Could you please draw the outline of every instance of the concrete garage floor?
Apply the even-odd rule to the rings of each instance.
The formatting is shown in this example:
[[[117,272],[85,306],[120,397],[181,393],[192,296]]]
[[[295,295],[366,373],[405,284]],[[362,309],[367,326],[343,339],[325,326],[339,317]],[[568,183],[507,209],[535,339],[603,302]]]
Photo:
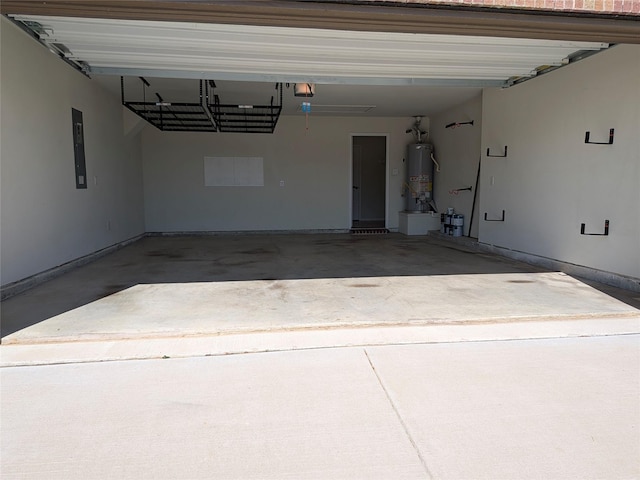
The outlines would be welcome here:
[[[192,336],[341,327],[468,324],[557,319],[629,319],[638,315],[639,294],[602,286],[601,291],[560,272],[544,272],[532,266],[423,237],[409,237],[397,234],[381,236],[353,236],[342,234],[311,235],[241,235],[149,237],[8,300],[2,303],[2,344]],[[615,300],[611,292],[623,301]]]
[[[570,277],[424,237],[323,235],[228,236],[147,238],[2,303],[3,336],[0,364],[2,478],[11,479],[297,479],[621,479],[640,478],[640,313],[637,294],[595,284],[591,286]]]

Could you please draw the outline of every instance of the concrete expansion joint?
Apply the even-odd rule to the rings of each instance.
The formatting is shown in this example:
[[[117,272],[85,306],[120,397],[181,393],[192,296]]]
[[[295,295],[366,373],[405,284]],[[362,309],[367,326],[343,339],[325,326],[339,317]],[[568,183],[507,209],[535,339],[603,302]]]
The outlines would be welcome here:
[[[203,348],[199,349],[189,342],[181,350],[172,339],[171,345],[150,353],[134,354],[129,352],[139,352],[144,341],[88,342],[30,345],[0,345],[0,368],[27,367],[80,364],[196,358],[240,356],[244,355],[304,351],[315,351],[360,348],[442,345],[496,343],[585,338],[628,337],[640,337],[640,328],[636,331],[617,333],[579,333],[562,335],[516,336],[501,339],[498,335],[485,338],[462,338],[421,340],[365,342],[351,342],[304,345],[297,344],[279,347],[275,346],[267,348],[241,348],[234,350],[221,350]],[[101,354],[105,350],[116,350],[121,343],[130,343],[120,352]],[[94,350],[90,345],[97,346]],[[171,350],[173,348],[181,351]]]
[[[424,457],[421,452],[419,447],[412,435],[407,424],[399,411],[397,406],[388,391],[386,387],[366,349],[364,347],[363,352],[367,359],[372,371],[376,378],[378,383],[383,391],[391,407],[403,429],[408,440],[411,444],[419,459],[421,464],[423,467],[426,474],[426,478],[433,479],[434,477],[430,470]]]

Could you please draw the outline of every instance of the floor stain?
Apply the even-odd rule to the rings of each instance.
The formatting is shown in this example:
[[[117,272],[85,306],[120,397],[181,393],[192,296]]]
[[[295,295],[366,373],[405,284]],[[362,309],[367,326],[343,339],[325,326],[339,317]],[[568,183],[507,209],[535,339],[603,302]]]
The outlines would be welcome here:
[[[251,255],[273,254],[277,253],[276,251],[263,248],[257,248],[253,249],[240,251],[238,253],[242,254]]]
[[[176,253],[160,251],[151,251],[146,253],[146,256],[153,257],[158,257],[170,259],[177,259],[184,258],[184,255]]]
[[[226,267],[233,267],[244,266],[254,264],[258,262],[254,260],[244,261],[235,261],[231,260],[229,261],[221,261],[220,264]]]

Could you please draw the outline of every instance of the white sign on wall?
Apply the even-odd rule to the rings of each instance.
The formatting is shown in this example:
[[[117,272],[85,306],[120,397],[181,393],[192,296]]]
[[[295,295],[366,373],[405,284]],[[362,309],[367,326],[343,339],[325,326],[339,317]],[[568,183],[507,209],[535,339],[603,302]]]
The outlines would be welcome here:
[[[205,186],[264,186],[263,163],[263,157],[204,157],[204,178]]]

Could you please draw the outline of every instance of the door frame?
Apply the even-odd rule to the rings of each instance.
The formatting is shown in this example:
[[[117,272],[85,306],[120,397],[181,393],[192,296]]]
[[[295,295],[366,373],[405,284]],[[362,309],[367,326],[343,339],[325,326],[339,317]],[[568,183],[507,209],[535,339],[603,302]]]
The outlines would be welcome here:
[[[349,137],[348,154],[348,159],[349,171],[348,176],[349,180],[348,189],[348,211],[349,223],[348,227],[350,230],[353,226],[353,143],[354,137],[385,137],[385,203],[384,224],[384,228],[388,228],[389,220],[389,183],[390,179],[389,164],[389,142],[390,134],[386,133],[350,133]]]

